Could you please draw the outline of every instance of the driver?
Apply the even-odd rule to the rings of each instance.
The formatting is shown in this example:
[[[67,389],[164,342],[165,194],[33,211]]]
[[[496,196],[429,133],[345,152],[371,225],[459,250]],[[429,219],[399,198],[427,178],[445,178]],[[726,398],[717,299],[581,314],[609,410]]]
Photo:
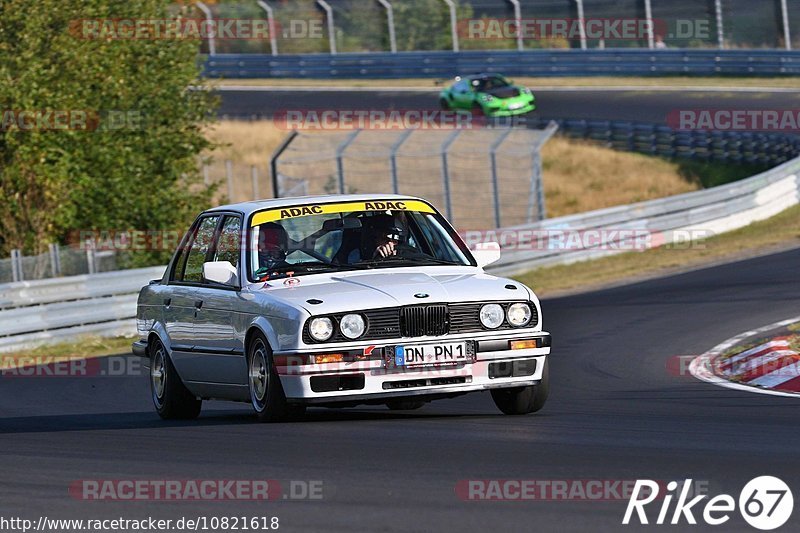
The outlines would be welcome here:
[[[265,269],[267,270],[287,265],[286,259],[288,247],[288,234],[285,228],[276,222],[270,222],[259,225],[258,246],[258,252],[259,270]]]
[[[361,245],[350,253],[347,261],[352,264],[361,261],[375,260],[402,255],[412,251],[408,246],[402,243],[402,237],[405,233],[393,216],[385,213],[362,218],[362,234]]]

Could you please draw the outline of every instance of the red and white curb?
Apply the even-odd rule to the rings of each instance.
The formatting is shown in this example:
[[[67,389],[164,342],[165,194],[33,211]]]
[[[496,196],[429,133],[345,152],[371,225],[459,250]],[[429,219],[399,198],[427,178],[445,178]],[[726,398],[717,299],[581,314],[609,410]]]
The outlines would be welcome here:
[[[733,389],[772,395],[800,397],[800,354],[790,349],[786,337],[776,337],[760,345],[741,352],[723,360],[721,356],[731,348],[743,343],[748,339],[789,325],[800,321],[799,316],[742,333],[723,342],[704,354],[696,358],[690,363],[689,370],[692,375],[700,380]]]

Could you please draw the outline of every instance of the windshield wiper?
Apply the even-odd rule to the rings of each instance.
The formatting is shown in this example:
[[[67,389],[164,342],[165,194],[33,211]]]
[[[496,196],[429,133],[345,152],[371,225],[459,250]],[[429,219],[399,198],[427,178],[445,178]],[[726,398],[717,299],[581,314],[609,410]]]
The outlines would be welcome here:
[[[364,261],[357,263],[358,265],[379,266],[383,264],[405,263],[420,264],[450,265],[453,266],[464,266],[460,263],[427,256],[426,257],[418,256],[414,257],[390,256],[385,258],[369,261]]]
[[[288,264],[272,268],[263,267],[254,272],[254,279],[262,281],[274,275],[293,273],[291,274],[304,273],[314,273],[333,270],[343,270],[365,268],[359,265],[354,265],[327,263],[321,262],[305,262],[292,264]]]

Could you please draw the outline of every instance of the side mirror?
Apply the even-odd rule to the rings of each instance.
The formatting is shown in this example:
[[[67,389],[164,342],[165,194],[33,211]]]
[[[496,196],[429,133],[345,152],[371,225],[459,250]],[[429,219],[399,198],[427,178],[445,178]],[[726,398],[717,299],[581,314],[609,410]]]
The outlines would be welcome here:
[[[203,277],[208,281],[229,286],[238,286],[239,282],[237,269],[228,261],[218,261],[214,262],[207,262],[203,264]]]
[[[478,243],[472,253],[472,254],[476,261],[478,267],[482,268],[499,260],[501,256],[501,252],[500,245],[496,242],[489,242],[485,243]]]

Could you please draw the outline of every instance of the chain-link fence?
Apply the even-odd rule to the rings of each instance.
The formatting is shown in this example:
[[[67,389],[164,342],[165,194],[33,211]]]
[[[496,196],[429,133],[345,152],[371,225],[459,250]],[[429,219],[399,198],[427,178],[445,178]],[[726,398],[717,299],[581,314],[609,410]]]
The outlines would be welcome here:
[[[431,200],[459,229],[486,229],[530,222],[545,218],[540,149],[558,127],[553,124],[542,130],[522,128],[504,128],[421,130],[406,129],[389,131],[361,130],[292,134],[291,142],[274,161],[278,197],[302,194],[373,193],[395,193],[415,195]]]
[[[207,1],[209,15],[216,20],[255,19],[271,20],[272,35],[256,38],[218,38],[213,45],[214,53],[248,53],[281,54],[453,50],[500,50],[504,49],[669,47],[678,48],[771,48],[800,47],[800,3],[796,0],[542,0],[518,2],[519,11],[510,0],[453,0],[452,7],[444,0],[315,0]],[[630,35],[611,22],[642,21],[647,19],[653,22],[652,33],[640,28]],[[513,25],[518,17],[524,29],[522,38],[517,38]],[[203,42],[204,52],[212,52],[210,41]],[[578,20],[583,20],[583,30],[578,27]]]
[[[90,243],[84,245],[62,246],[56,244],[50,244],[47,252],[30,256],[25,256],[18,250],[12,250],[10,258],[0,259],[0,283],[42,279],[56,277],[98,273],[118,270],[119,266],[115,252],[110,250],[96,250]]]

